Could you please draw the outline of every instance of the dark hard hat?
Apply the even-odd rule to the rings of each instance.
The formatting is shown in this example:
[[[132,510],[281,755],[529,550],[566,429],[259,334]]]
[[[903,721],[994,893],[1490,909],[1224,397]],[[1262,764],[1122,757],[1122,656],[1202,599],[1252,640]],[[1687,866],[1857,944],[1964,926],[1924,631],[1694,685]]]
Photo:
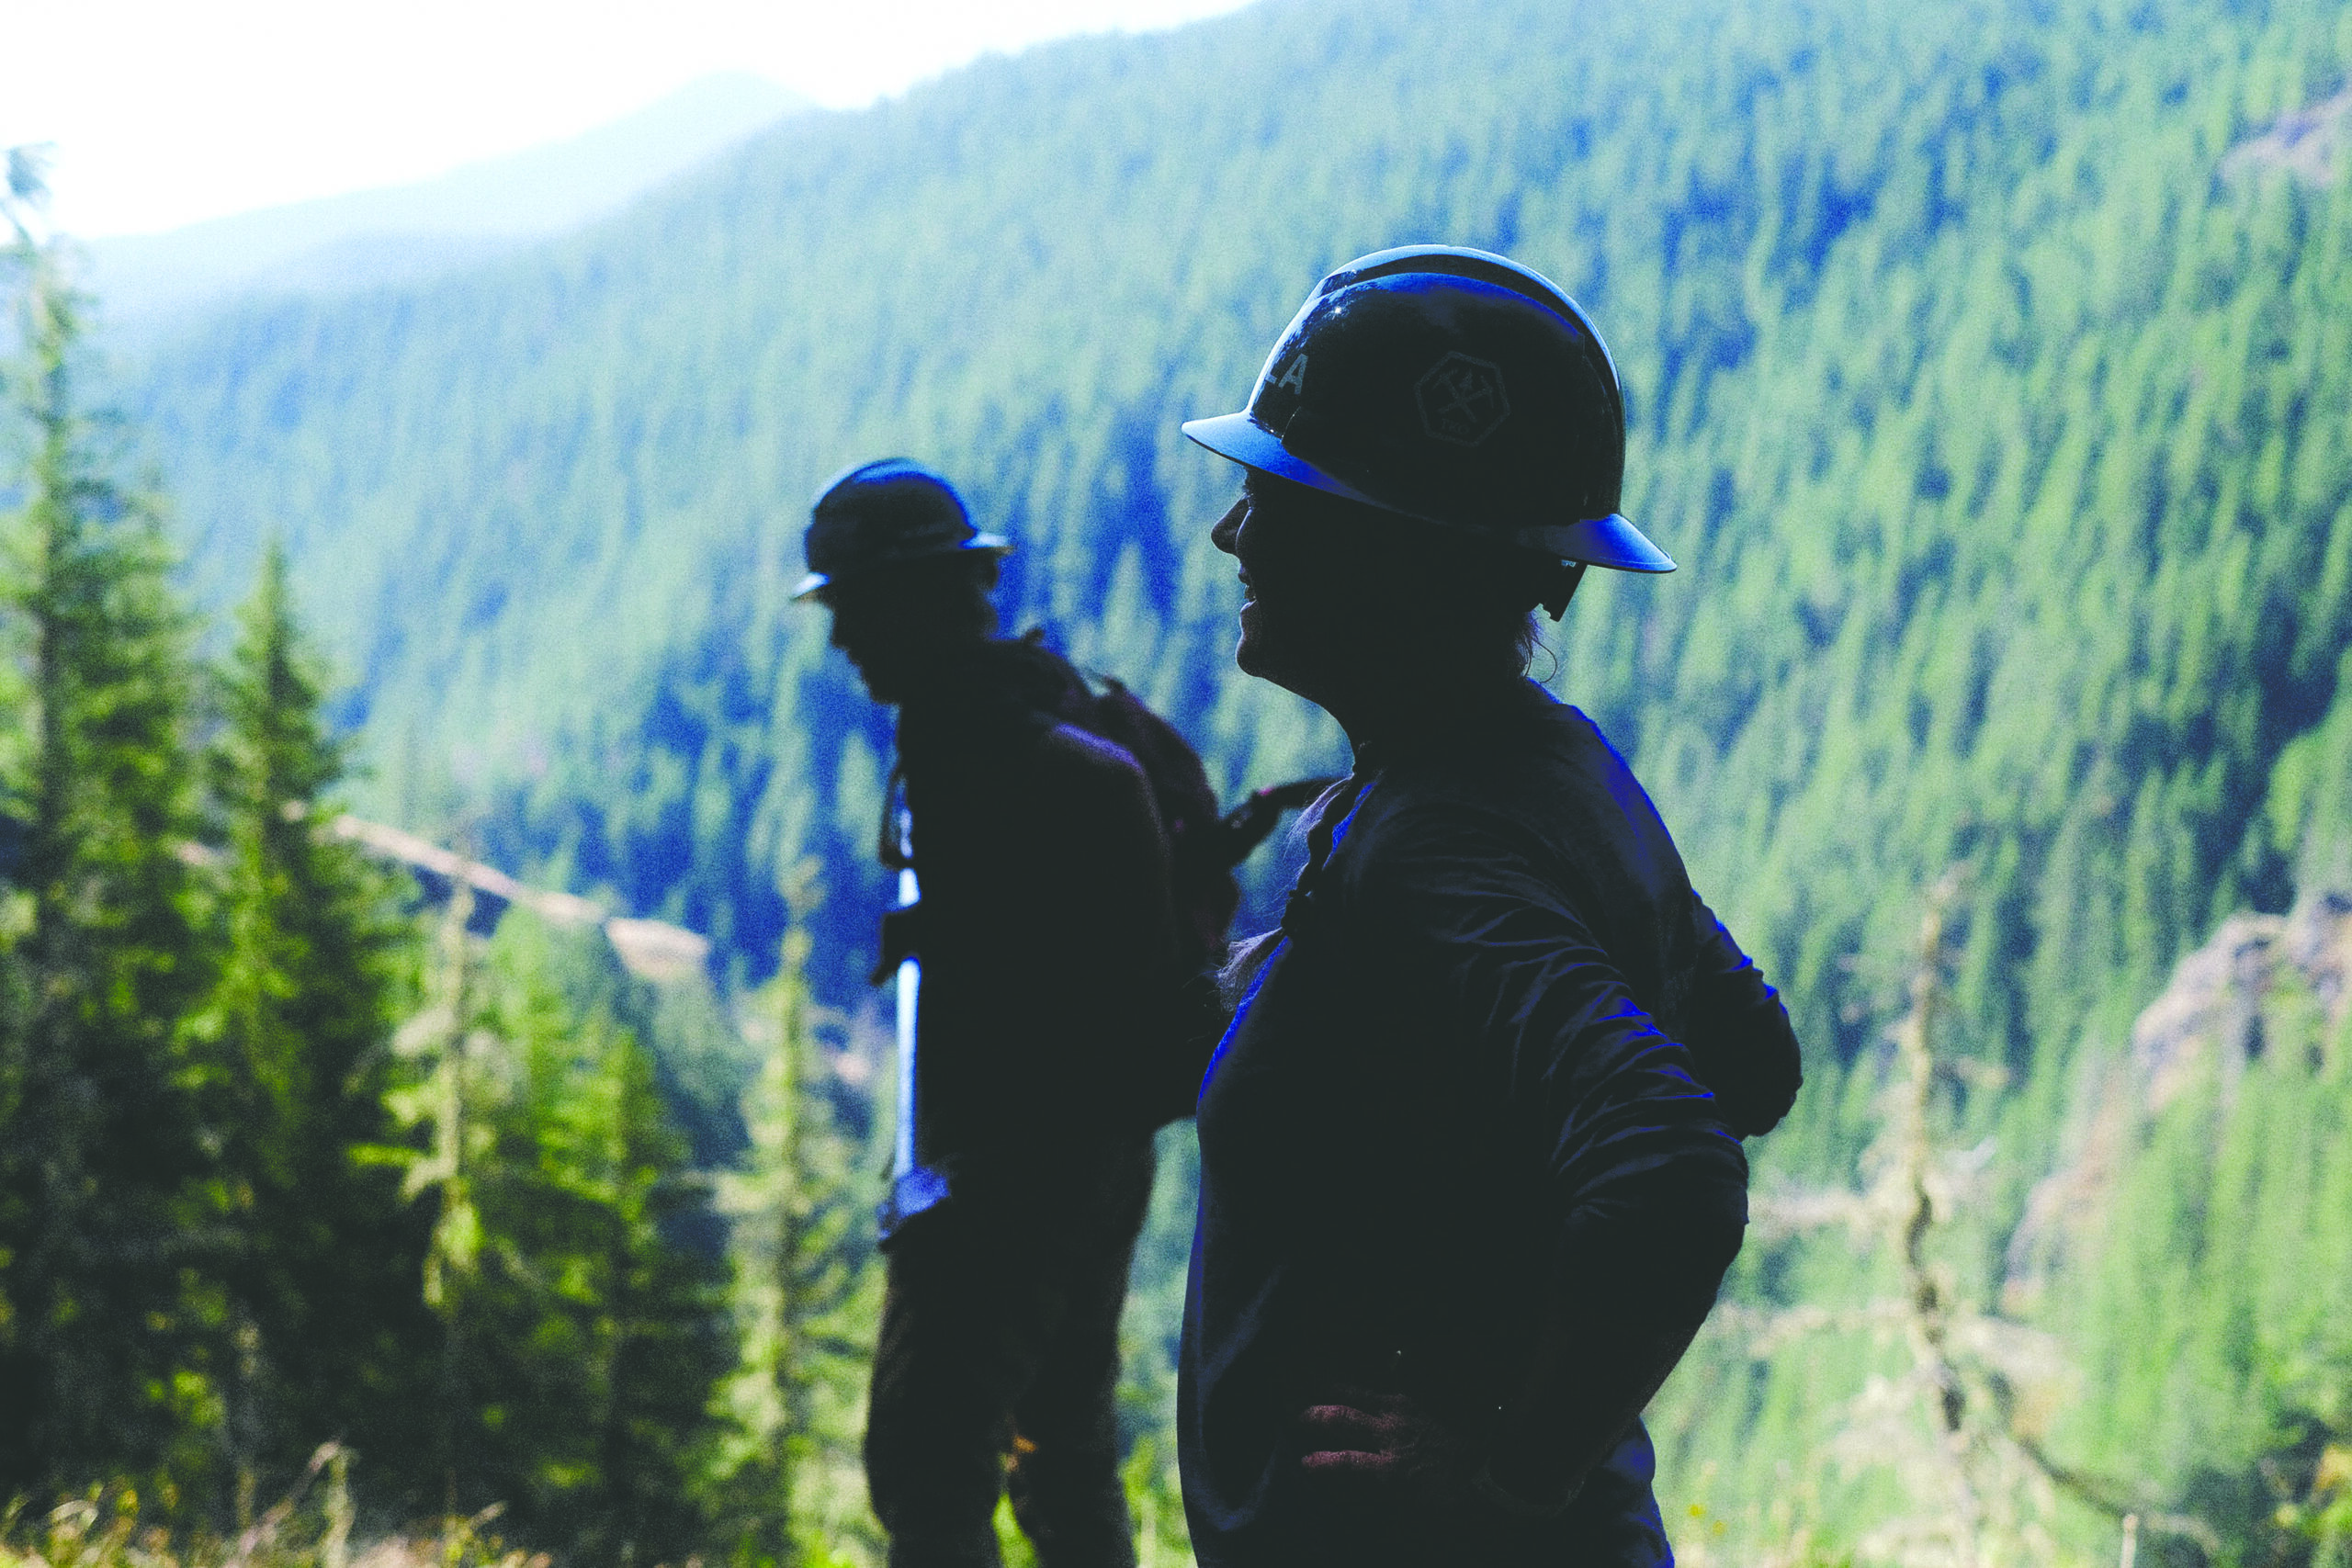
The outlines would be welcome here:
[[[793,598],[808,597],[839,580],[874,569],[939,556],[973,551],[1006,552],[1012,547],[1005,537],[978,531],[956,491],[944,478],[907,458],[888,458],[853,466],[826,481],[816,496],[804,545],[808,573],[795,587]]]
[[[1623,396],[1612,361],[1596,329],[1576,302],[1538,274],[1498,254],[1434,244],[1382,251],[1350,263],[1317,284],[1267,359],[1246,412],[1185,423],[1184,434],[1239,464],[1392,513],[1507,541],[1568,561],[1637,571],[1674,570],[1674,562],[1619,513],[1625,444]]]

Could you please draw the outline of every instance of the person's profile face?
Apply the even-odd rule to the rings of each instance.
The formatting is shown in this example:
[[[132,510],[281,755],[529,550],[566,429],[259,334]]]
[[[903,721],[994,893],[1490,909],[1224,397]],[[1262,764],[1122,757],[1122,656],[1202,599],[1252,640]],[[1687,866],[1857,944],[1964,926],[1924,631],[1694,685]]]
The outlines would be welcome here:
[[[957,658],[958,646],[986,637],[994,620],[986,597],[996,582],[997,562],[994,554],[956,552],[876,567],[835,580],[818,593],[832,616],[830,640],[854,665],[874,701],[889,706],[906,703]]]
[[[1212,542],[1237,559],[1245,590],[1235,662],[1242,670],[1314,699],[1320,665],[1346,644],[1348,547],[1344,526],[1319,495],[1303,487],[1251,470],[1241,497],[1213,528]]]
[[[885,705],[901,703],[912,687],[927,630],[919,606],[899,574],[885,571],[867,573],[830,584],[819,595],[832,618],[830,640],[855,668],[873,700]]]

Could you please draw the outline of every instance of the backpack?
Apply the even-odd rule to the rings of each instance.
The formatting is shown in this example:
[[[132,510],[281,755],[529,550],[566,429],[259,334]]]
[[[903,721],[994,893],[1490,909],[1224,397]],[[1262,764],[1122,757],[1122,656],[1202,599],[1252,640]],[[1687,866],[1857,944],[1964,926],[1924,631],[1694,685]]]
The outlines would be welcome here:
[[[1145,1038],[1134,1042],[1125,1093],[1135,1116],[1148,1128],[1192,1115],[1206,1062],[1224,1029],[1227,1013],[1216,979],[1226,960],[1227,930],[1240,902],[1236,865],[1271,829],[1282,811],[1304,803],[1299,791],[1326,780],[1260,791],[1231,818],[1225,816],[1199,756],[1178,730],[1116,679],[1099,675],[1091,682],[1044,644],[1035,630],[997,647],[1005,662],[1005,701],[1048,722],[1068,723],[1120,748],[1133,757],[1148,780],[1170,849],[1171,897],[1176,918],[1177,962]],[[900,910],[886,915],[874,983],[885,980],[904,956],[919,948],[917,910]],[[894,870],[905,864],[896,838],[895,787],[900,770],[894,763],[877,847],[882,864]]]
[[[1247,846],[1227,822],[1198,754],[1177,729],[1116,679],[1097,676],[1102,689],[1067,720],[1123,749],[1135,758],[1150,785],[1170,850],[1170,884],[1177,925],[1178,964],[1148,1039],[1136,1043],[1127,1085],[1132,1111],[1148,1128],[1193,1115],[1207,1061],[1225,1028],[1226,1013],[1215,976],[1226,959],[1227,933],[1241,897],[1234,868]]]
[[[1223,962],[1228,929],[1241,897],[1231,844],[1215,791],[1197,753],[1176,729],[1115,678],[1098,677],[1104,690],[1092,696],[1089,709],[1069,721],[1131,753],[1149,782],[1170,844],[1172,895],[1177,915],[1179,972],[1188,976]]]

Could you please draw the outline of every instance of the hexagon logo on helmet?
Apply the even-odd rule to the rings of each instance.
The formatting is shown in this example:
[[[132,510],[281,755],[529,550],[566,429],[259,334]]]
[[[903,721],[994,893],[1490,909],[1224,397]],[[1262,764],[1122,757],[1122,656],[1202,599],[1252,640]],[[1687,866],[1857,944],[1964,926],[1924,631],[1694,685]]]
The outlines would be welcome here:
[[[1498,429],[1510,412],[1498,367],[1458,352],[1450,352],[1416,383],[1415,389],[1425,430],[1434,438],[1475,447]]]
[[[1566,562],[1642,572],[1672,571],[1675,562],[1620,513],[1625,445],[1623,398],[1614,365],[1595,326],[1569,297],[1534,271],[1490,252],[1425,244],[1382,251],[1352,261],[1317,283],[1269,355],[1245,411],[1183,423],[1185,435],[1242,465],[1391,513],[1506,540]]]
[[[845,578],[931,557],[975,551],[1009,552],[1013,547],[1007,537],[978,530],[958,493],[944,478],[908,458],[895,457],[852,465],[820,486],[804,541],[808,574],[794,586],[792,598],[804,599]]]

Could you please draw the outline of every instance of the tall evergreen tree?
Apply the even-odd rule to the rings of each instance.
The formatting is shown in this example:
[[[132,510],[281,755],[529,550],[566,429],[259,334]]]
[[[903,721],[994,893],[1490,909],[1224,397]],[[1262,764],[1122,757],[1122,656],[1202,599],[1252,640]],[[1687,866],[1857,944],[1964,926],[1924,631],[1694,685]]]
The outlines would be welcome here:
[[[708,1202],[657,1084],[651,1055],[603,1008],[581,1008],[554,982],[556,937],[530,917],[509,914],[486,954],[477,954],[458,916],[448,923],[438,999],[408,1042],[413,1082],[395,1098],[413,1125],[429,1130],[425,1149],[411,1155],[410,1190],[437,1193],[439,1219],[424,1286],[444,1324],[439,1449],[453,1511],[503,1503],[517,1536],[599,1563],[677,1558],[696,1545],[703,1517],[691,1484],[707,1437],[711,1391],[730,1359],[719,1259],[686,1243]]]
[[[390,1142],[387,1048],[409,987],[413,939],[393,901],[394,885],[351,844],[323,830],[326,801],[343,773],[343,748],[322,726],[320,680],[295,623],[283,552],[268,550],[222,685],[223,721],[210,758],[223,855],[216,924],[223,953],[216,986],[193,1031],[208,1065],[206,1122],[214,1131],[214,1193],[226,1238],[220,1261],[236,1353],[229,1387],[229,1438],[241,1492],[295,1472],[321,1439],[341,1438],[368,1458],[368,1477],[399,1476],[428,1453],[418,1367],[427,1363],[435,1328],[416,1286],[426,1238],[424,1223],[401,1201],[398,1173],[358,1156]]]
[[[187,845],[193,825],[185,618],[167,584],[168,558],[153,506],[111,476],[101,421],[80,400],[82,315],[54,243],[40,241],[28,220],[39,182],[10,158],[11,265],[20,287],[8,412],[23,443],[22,504],[6,518],[0,615],[12,700],[0,804],[15,841],[0,1038],[0,1492],[85,1484],[92,1475],[130,1472],[187,1480],[206,1473],[217,1451],[220,1301],[192,1269],[205,1246],[193,1193],[205,1164],[176,1026],[204,986],[204,945],[192,919]]]
[[[708,1472],[714,1500],[738,1562],[790,1567],[830,1562],[851,1539],[874,1549],[883,1545],[866,1510],[858,1455],[871,1325],[878,1319],[882,1282],[863,1150],[831,1100],[817,1029],[829,1012],[812,998],[806,971],[812,942],[804,924],[788,931],[775,977],[744,1003],[758,1034],[774,1040],[759,1077],[744,1094],[742,1114],[751,1143],[741,1169],[722,1179],[721,1203],[729,1215],[739,1360],[720,1390],[721,1435]],[[803,862],[790,881],[790,905],[804,918],[817,901],[814,862]]]
[[[548,1084],[560,1098],[542,1110],[543,1146],[560,1159],[542,1161],[583,1212],[576,1235],[594,1283],[587,1336],[599,1483],[581,1545],[594,1559],[623,1562],[678,1555],[698,1544],[702,1519],[692,1495],[693,1471],[708,1429],[707,1410],[715,1382],[729,1362],[721,1271],[717,1259],[681,1245],[674,1232],[708,1205],[707,1187],[686,1168],[685,1147],[657,1087],[653,1060],[628,1031],[602,1028],[588,1036],[593,1054]]]
[[[521,1529],[594,1562],[656,1561],[692,1550],[700,1522],[690,1484],[714,1384],[729,1360],[718,1261],[683,1244],[679,1234],[708,1201],[655,1084],[652,1063],[633,1034],[603,1010],[579,1009],[550,981],[552,935],[534,920],[509,917],[492,948],[492,1030],[508,1064],[510,1094],[498,1114],[498,1153],[479,1185],[484,1244],[475,1281],[469,1361],[482,1500],[507,1501]]]
[[[398,1079],[384,1100],[403,1137],[375,1151],[375,1158],[402,1172],[401,1197],[418,1204],[429,1229],[419,1272],[419,1299],[439,1322],[432,1391],[422,1405],[428,1436],[419,1450],[445,1514],[458,1509],[459,1474],[472,1472],[466,1370],[470,1308],[467,1292],[481,1256],[483,1225],[476,1197],[476,1168],[490,1155],[498,1134],[489,1114],[498,1097],[489,1076],[499,1067],[480,1025],[481,965],[469,925],[474,906],[470,886],[459,879],[440,924],[427,1003],[394,1037]]]

